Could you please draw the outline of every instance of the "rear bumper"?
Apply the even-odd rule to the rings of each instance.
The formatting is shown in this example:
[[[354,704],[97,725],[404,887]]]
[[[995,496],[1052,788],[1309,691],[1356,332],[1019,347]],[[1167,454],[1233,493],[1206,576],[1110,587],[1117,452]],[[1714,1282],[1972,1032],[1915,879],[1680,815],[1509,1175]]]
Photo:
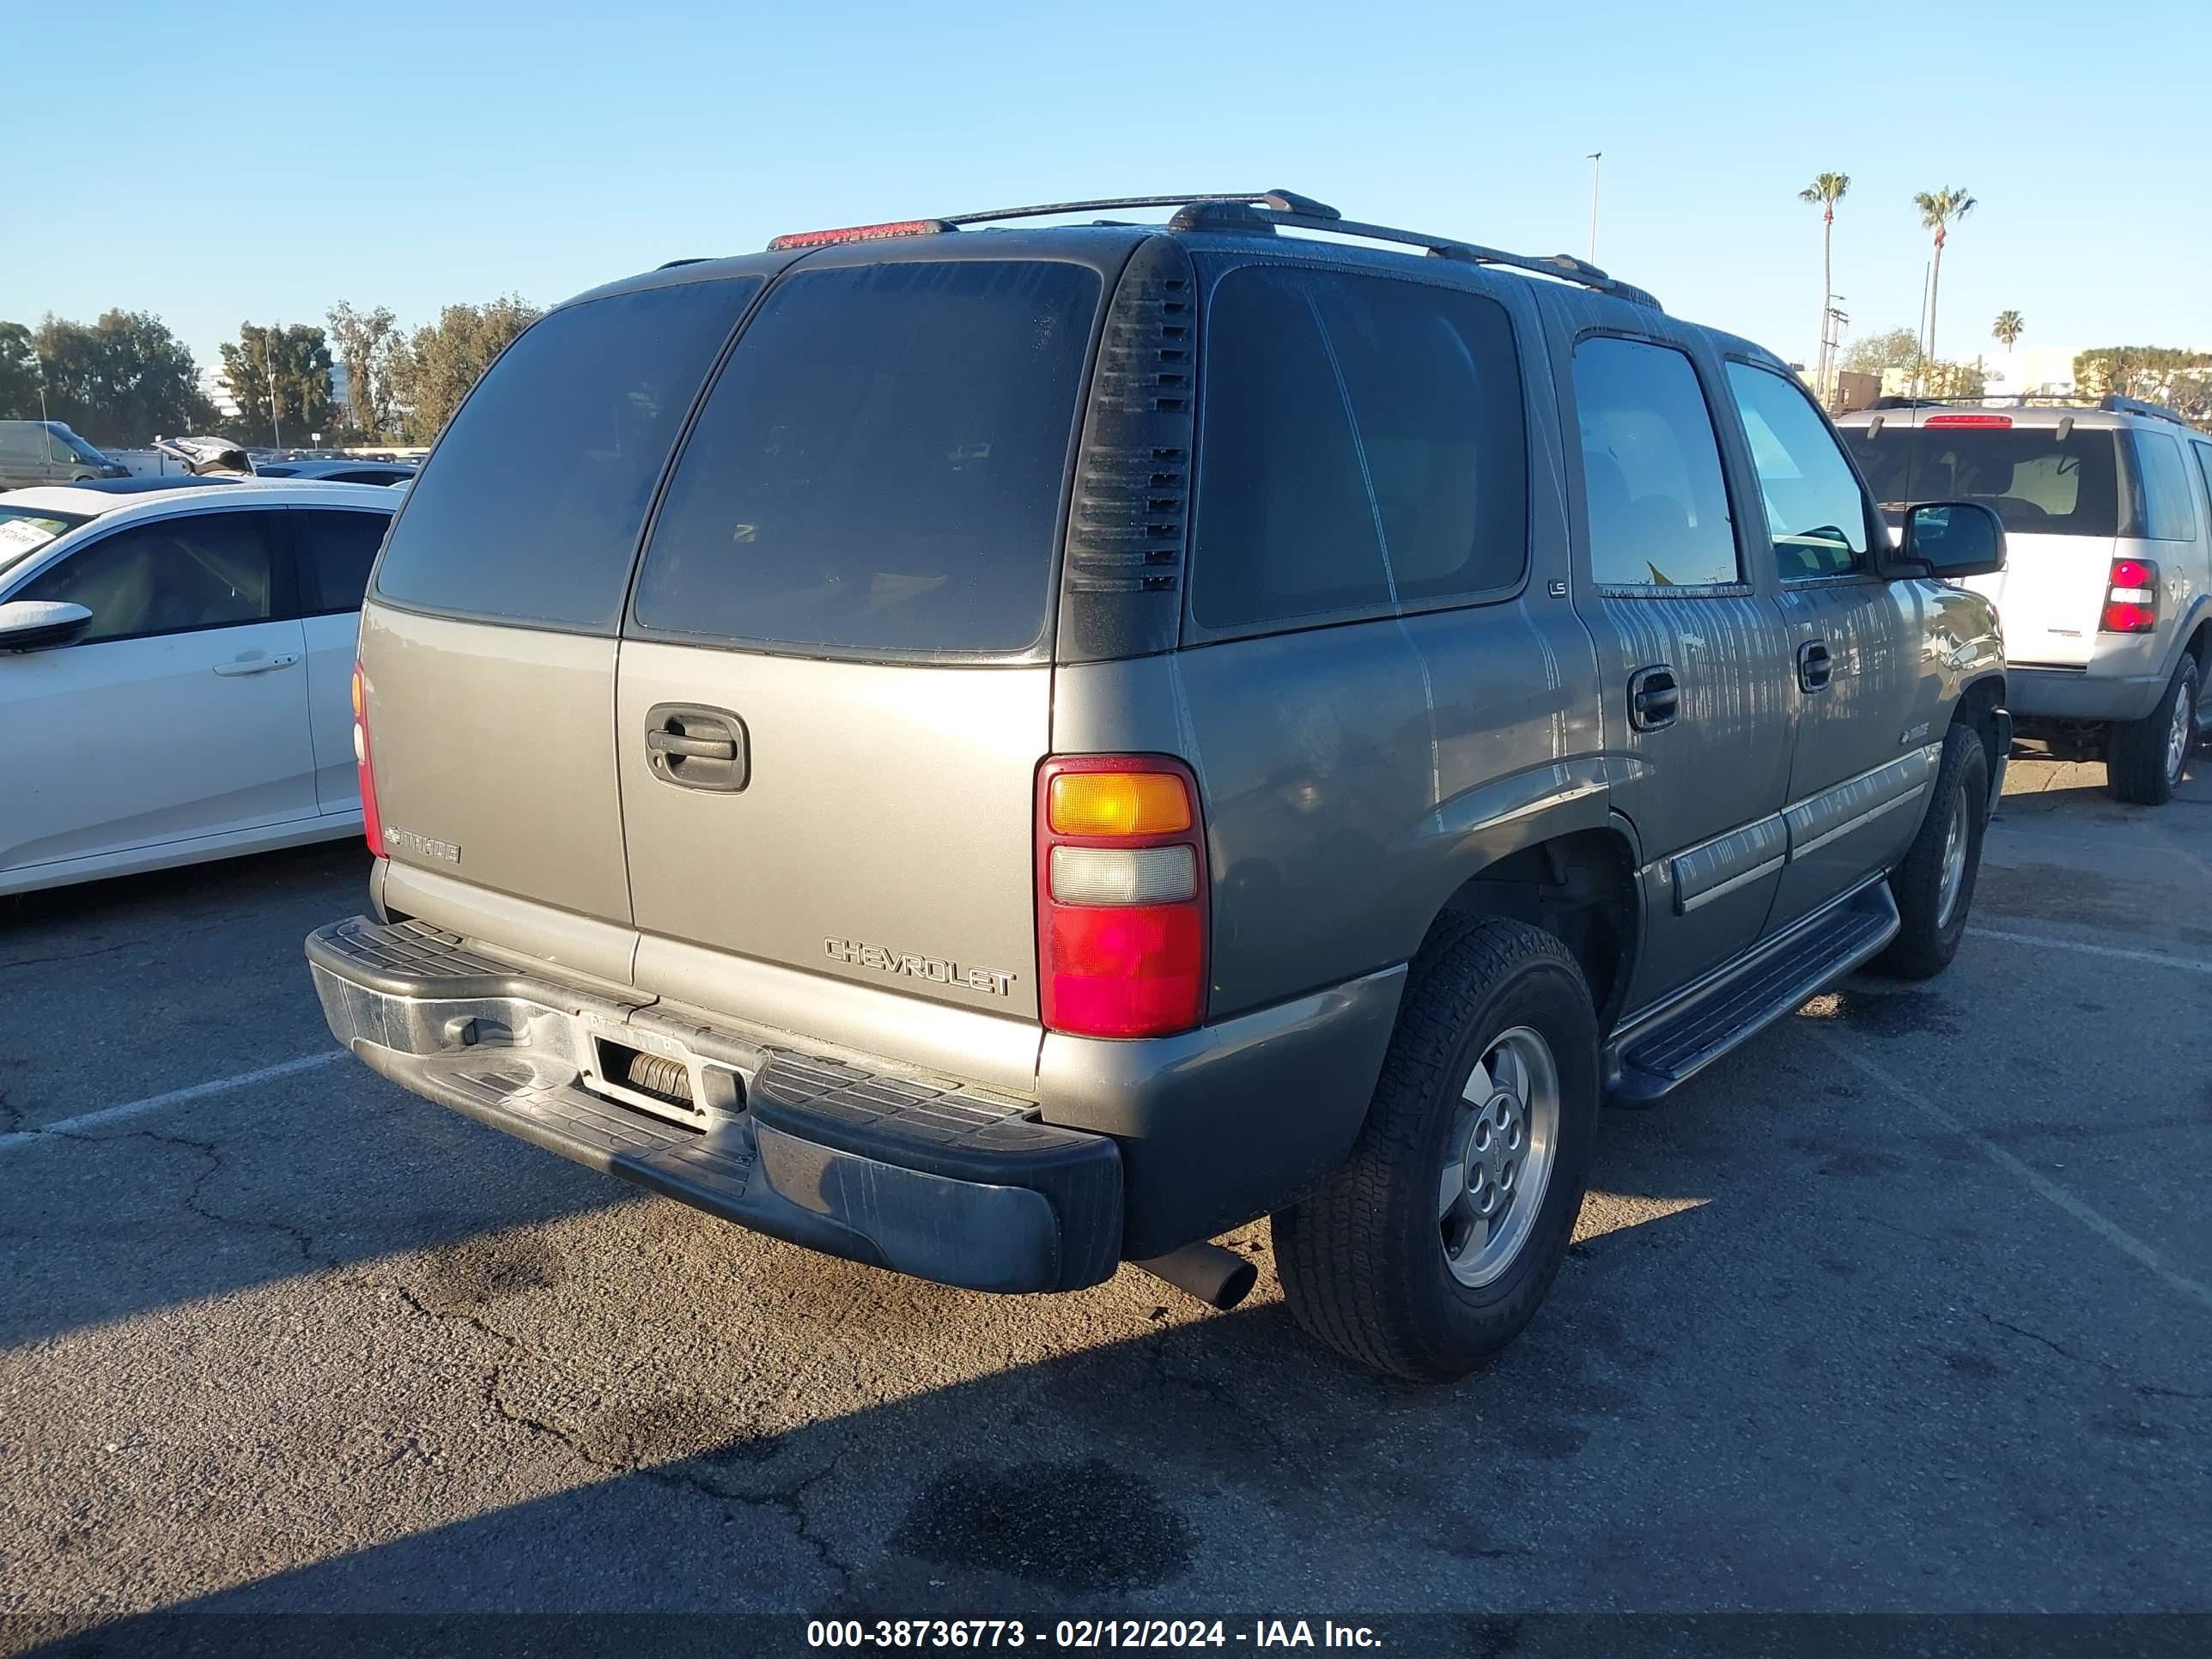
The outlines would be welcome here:
[[[966,1288],[1005,1292],[1073,1290],[1109,1278],[1123,1254],[1121,1158],[1111,1137],[1038,1121],[1035,1104],[961,1084],[757,1044],[647,1016],[640,1006],[520,972],[420,923],[352,919],[317,930],[305,949],[331,1031],[371,1068],[415,1092],[582,1164],[628,1179],[741,1225],[829,1254]],[[608,1042],[682,1066],[696,1111],[625,1103],[610,1091],[637,1092],[607,1076]]]
[[[2011,665],[2006,672],[2006,703],[2015,717],[2024,723],[2038,720],[2127,721],[2145,718],[2155,708],[2169,681],[2170,674],[2117,676],[2099,673],[2092,670],[2041,669]]]

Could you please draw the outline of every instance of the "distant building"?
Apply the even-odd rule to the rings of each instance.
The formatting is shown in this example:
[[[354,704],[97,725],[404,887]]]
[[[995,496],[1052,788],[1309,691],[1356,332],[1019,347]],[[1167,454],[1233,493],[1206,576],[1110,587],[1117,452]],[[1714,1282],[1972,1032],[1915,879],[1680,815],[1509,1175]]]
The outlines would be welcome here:
[[[1983,357],[1987,392],[1992,395],[2049,394],[2062,395],[2074,392],[2073,360],[2081,347],[2016,347]]]
[[[202,368],[199,377],[199,391],[225,419],[235,419],[240,412],[240,405],[231,392],[222,369],[218,365]]]

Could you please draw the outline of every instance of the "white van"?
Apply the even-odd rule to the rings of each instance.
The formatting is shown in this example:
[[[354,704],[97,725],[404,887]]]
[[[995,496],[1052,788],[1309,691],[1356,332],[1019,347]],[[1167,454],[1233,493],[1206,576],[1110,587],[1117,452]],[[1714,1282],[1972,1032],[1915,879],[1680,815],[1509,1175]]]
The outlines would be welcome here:
[[[2111,793],[2124,801],[2160,805],[2180,781],[2191,748],[2212,726],[2212,439],[2169,409],[2111,396],[2102,399],[1986,399],[1970,404],[1893,398],[1838,419],[1847,445],[1893,523],[1911,502],[1945,500],[1983,501],[1998,513],[2008,532],[2008,568],[1965,583],[1998,604],[2008,658],[2007,701],[2024,736],[2063,730],[2104,747]]]

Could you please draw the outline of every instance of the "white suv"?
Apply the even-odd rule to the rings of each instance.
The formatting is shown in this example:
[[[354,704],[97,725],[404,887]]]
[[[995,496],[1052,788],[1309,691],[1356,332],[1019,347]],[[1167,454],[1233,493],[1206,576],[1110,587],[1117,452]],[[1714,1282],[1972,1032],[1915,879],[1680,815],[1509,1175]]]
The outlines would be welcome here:
[[[2113,396],[2098,402],[2027,399],[1961,404],[1887,398],[1838,421],[1855,459],[1893,522],[1911,502],[1946,500],[1984,501],[2001,515],[2008,533],[2006,571],[1966,583],[1998,604],[2008,663],[2008,702],[2024,734],[2085,736],[2103,744],[2111,793],[2124,801],[2160,805],[2173,794],[2191,745],[2212,724],[2212,438],[2160,406]]]

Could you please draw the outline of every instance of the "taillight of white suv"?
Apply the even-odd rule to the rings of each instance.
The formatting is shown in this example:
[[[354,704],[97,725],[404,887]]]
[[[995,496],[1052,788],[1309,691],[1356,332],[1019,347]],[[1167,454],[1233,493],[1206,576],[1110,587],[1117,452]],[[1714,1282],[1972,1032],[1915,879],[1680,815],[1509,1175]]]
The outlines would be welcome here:
[[[2150,562],[2130,558],[2114,558],[2112,562],[2099,630],[2105,633],[2143,634],[2155,631],[2157,622],[2158,566]]]

